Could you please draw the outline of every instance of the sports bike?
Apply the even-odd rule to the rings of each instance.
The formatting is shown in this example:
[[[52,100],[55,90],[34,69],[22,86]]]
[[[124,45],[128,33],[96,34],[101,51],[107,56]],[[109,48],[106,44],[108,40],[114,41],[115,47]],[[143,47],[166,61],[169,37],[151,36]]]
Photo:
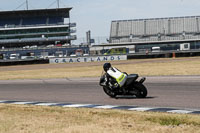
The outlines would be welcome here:
[[[110,85],[107,80],[106,73],[104,72],[102,72],[102,76],[101,74],[99,85],[102,86],[105,93],[112,98],[116,98],[116,96],[121,95],[125,96],[127,95],[136,96],[138,98],[144,98],[146,97],[148,92],[147,93],[147,88],[145,87],[143,83],[146,79],[147,78],[143,77],[140,78],[138,74],[129,74],[128,76],[128,74],[124,72],[127,76],[127,78],[124,85],[121,87],[114,88],[111,86]]]

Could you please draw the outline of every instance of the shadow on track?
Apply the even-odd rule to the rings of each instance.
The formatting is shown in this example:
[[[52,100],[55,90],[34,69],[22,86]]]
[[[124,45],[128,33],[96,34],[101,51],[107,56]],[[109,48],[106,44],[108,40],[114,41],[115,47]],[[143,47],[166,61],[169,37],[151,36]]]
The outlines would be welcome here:
[[[138,98],[134,96],[126,96],[120,95],[122,96],[118,96],[114,99],[153,99],[158,97],[156,96],[150,96],[143,98]]]

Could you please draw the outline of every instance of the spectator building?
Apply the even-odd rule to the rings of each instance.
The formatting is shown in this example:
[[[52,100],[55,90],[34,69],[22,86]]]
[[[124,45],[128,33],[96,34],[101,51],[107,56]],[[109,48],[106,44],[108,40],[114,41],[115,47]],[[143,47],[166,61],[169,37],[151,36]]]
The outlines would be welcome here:
[[[77,31],[75,29],[76,23],[71,23],[70,20],[70,10],[73,8],[57,8],[55,9],[48,9],[28,10],[8,11],[4,11],[0,12],[0,46],[3,47],[22,47],[28,45],[37,45],[37,46],[41,45],[45,45],[54,44],[58,41],[61,45],[62,44],[66,43],[71,44],[71,40],[75,40],[77,36],[73,35],[71,35]]]
[[[32,58],[32,59],[56,57],[65,57],[75,53],[77,49],[81,49],[83,51],[88,53],[89,47],[72,47],[71,44],[73,40],[76,40],[76,23],[70,23],[70,10],[73,8],[55,8],[53,9],[38,9],[28,10],[6,11],[1,11],[0,14],[0,60],[9,61],[8,59],[28,59]]]
[[[160,18],[140,19],[124,20],[120,20],[112,21],[111,24],[109,43],[113,45],[135,45],[136,47],[136,52],[146,51],[147,50],[151,51],[153,46],[154,47],[160,47],[161,52],[162,51],[169,50],[181,50],[182,48],[181,47],[183,43],[185,47],[187,48],[184,48],[188,50],[195,49],[193,50],[198,49],[200,48],[200,16],[188,16],[184,17],[178,17]]]

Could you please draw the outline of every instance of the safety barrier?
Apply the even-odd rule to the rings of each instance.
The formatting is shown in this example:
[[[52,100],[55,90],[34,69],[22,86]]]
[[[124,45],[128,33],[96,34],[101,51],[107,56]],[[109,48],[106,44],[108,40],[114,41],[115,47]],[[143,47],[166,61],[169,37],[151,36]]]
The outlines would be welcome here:
[[[18,65],[33,64],[46,64],[50,63],[52,64],[65,63],[82,62],[93,62],[108,61],[121,60],[138,59],[156,58],[172,58],[185,57],[189,57],[200,56],[200,51],[196,51],[188,52],[184,51],[186,52],[177,52],[159,53],[151,53],[147,54],[143,53],[139,54],[119,55],[107,56],[91,56],[83,57],[85,56],[79,57],[58,58],[42,59],[36,59],[18,60],[0,60],[0,66]]]

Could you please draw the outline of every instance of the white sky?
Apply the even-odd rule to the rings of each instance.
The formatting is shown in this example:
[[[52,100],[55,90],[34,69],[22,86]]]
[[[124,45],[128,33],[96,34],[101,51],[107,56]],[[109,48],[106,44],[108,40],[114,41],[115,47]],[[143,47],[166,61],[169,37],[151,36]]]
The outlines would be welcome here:
[[[85,37],[86,31],[91,30],[92,36],[93,37],[109,36],[111,23],[112,20],[140,19],[151,18],[169,17],[192,16],[200,15],[200,0],[60,0],[60,7],[74,7],[71,11],[71,22],[77,22],[77,32],[76,34],[78,38]],[[29,0],[29,9],[53,8],[57,7],[56,0]],[[1,4],[0,5],[0,11],[10,10],[14,10],[26,1],[24,0],[0,0]],[[27,7],[24,5],[17,9],[21,10]],[[48,6],[53,5],[50,7]]]

